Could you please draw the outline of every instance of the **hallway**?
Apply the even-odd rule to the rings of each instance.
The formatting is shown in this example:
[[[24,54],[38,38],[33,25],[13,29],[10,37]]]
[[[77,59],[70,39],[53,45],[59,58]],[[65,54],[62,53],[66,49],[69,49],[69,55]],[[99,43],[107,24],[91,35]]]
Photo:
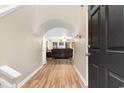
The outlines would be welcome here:
[[[8,6],[1,6],[0,11],[1,9],[0,30],[1,28],[0,35],[0,40],[1,44],[0,49],[0,64],[1,68],[4,68],[4,74],[1,73],[1,78],[7,81],[11,85],[5,87],[16,87],[23,88],[21,87],[29,88],[34,88],[36,87],[41,88],[48,87],[65,88],[63,87],[70,88],[78,88],[88,86],[88,63],[87,58],[89,57],[85,55],[87,52],[87,44],[88,40],[87,33],[88,35],[87,24],[88,20],[87,15],[88,6],[76,5],[33,5],[29,6],[12,5]],[[60,59],[46,61],[47,53],[51,56],[55,58],[57,56],[60,58],[73,58],[73,65],[70,60]],[[14,74],[5,67],[11,68],[18,73]],[[59,51],[53,55],[51,55],[53,50]],[[13,78],[7,75],[10,74]],[[63,53],[58,52],[62,50]],[[80,83],[82,79],[83,83]],[[9,71],[10,72],[6,72],[6,70]],[[48,65],[43,65],[46,64]],[[74,63],[74,68],[73,66]]]
[[[70,59],[52,59],[48,61],[48,64],[43,67],[36,75],[23,86],[21,87],[26,88],[80,88],[85,87],[83,83],[79,77],[78,76],[75,70],[72,65],[72,63]]]
[[[93,88],[124,88],[124,10],[124,6],[106,5],[29,5],[31,6],[25,5],[0,5],[0,40],[1,44],[0,49],[0,87],[3,88],[65,88],[86,88],[84,87]],[[48,58],[52,58],[53,59],[45,60]]]

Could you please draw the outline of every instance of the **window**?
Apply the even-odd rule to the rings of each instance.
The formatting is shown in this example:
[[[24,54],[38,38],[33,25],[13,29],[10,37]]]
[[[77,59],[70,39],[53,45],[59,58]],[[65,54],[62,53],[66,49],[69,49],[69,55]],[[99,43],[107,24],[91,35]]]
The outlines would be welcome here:
[[[66,42],[65,45],[66,48],[70,48],[70,42]]]
[[[53,49],[57,48],[57,42],[53,42]]]
[[[58,48],[65,48],[64,42],[59,42],[59,44]]]

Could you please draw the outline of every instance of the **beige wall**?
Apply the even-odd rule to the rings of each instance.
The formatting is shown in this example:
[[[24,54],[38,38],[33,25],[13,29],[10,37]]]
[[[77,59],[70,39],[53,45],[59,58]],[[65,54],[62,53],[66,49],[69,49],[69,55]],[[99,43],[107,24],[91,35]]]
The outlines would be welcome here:
[[[0,18],[0,66],[4,65],[8,65],[20,72],[22,73],[22,76],[16,80],[18,84],[20,82],[34,71],[41,65],[40,60],[40,53],[42,42],[41,38],[33,34],[34,18],[34,6],[25,6],[18,9],[12,13],[10,14]]]
[[[76,38],[75,46],[74,51],[75,49],[74,54],[74,63],[77,68],[82,76],[83,76],[85,84],[87,85],[88,83],[88,62],[86,61],[88,61],[86,56],[85,55],[87,51],[86,49],[87,43],[87,37],[88,39],[87,32],[88,34],[87,27],[87,20],[88,22],[87,17],[89,15],[86,15],[87,11],[87,6],[83,6],[85,7],[81,8],[81,14],[80,19],[81,17],[80,21],[81,19],[80,26],[80,35],[83,37],[80,39]]]
[[[0,5],[0,9],[3,8],[7,7],[9,5]]]
[[[85,22],[86,18],[84,11],[85,11],[84,7],[81,15],[80,12],[80,6],[41,6],[37,7],[33,6],[23,6],[25,7],[21,7],[16,11],[15,11],[8,15],[1,18],[0,19],[0,65],[8,65],[12,67],[22,73],[22,75],[18,80],[17,78],[17,83],[21,82],[22,80],[28,76],[39,67],[41,66],[40,60],[42,45],[42,39],[36,35],[34,34],[34,30],[40,25],[50,19],[58,19],[65,20],[73,24],[76,29],[79,30],[80,28],[80,33],[82,36],[82,38],[77,40],[76,39],[75,55],[74,59],[74,63],[86,81],[87,79],[87,72],[85,52],[86,40],[86,30],[85,26],[86,26]],[[80,20],[84,20],[84,21],[80,21]]]
[[[48,48],[49,50],[53,49],[53,42],[49,40],[48,41]]]

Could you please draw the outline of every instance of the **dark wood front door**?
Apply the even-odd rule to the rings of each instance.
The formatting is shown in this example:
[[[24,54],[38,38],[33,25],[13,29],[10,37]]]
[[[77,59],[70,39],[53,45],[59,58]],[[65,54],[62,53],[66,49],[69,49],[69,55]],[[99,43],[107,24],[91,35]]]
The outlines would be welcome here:
[[[91,54],[89,57],[89,87],[95,88],[102,87],[108,87],[112,88],[117,87],[124,87],[124,6],[115,6],[111,5],[109,6],[89,6],[89,42],[90,48],[89,46],[89,51]]]

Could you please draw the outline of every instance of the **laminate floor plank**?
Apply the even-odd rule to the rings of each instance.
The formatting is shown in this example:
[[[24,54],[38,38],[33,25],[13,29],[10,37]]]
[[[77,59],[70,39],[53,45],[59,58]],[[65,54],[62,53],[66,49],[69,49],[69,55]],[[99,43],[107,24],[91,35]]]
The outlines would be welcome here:
[[[30,80],[25,84],[21,87],[24,88],[84,88],[85,86],[84,84],[79,77],[76,72],[74,68],[73,67],[72,63],[70,59],[52,59],[47,61],[49,62]]]

